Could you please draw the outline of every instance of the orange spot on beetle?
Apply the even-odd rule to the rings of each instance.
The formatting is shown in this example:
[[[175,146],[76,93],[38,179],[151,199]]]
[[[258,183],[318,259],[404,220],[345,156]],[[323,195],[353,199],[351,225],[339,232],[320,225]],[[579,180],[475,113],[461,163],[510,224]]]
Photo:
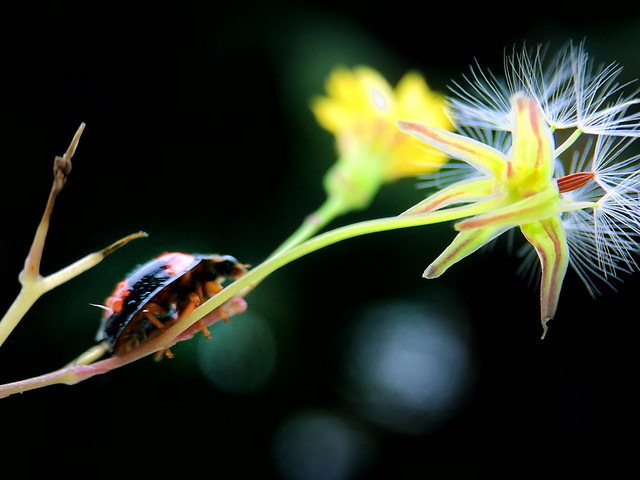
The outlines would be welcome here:
[[[177,252],[175,253],[162,255],[167,263],[164,268],[169,276],[173,276],[184,273],[185,270],[193,263],[195,259],[192,255]]]

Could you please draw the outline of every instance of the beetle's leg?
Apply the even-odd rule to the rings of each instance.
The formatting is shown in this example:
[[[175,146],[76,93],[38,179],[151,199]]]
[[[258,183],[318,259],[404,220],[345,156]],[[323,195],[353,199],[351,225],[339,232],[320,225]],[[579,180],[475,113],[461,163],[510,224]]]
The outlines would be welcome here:
[[[166,316],[167,312],[161,307],[156,303],[152,302],[147,305],[142,312],[149,321],[157,328],[162,331],[165,331],[166,329],[165,325],[160,321],[158,317],[162,317]]]
[[[219,306],[216,310],[223,318],[224,319],[224,323],[228,323],[229,321],[229,317],[224,310],[220,307]]]
[[[197,322],[202,332],[207,340],[211,339],[211,333],[201,320],[197,320],[199,321]]]
[[[163,349],[165,350],[160,350],[156,352],[155,351],[154,360],[156,361],[160,361],[165,356],[168,358],[174,358],[174,356],[170,349]]]
[[[178,319],[182,318],[192,312],[196,307],[200,305],[202,297],[197,294],[199,293],[191,293],[189,297],[189,302],[186,307],[183,308]],[[208,339],[212,338],[210,332],[201,320],[198,320],[197,323],[200,329],[206,338]]]
[[[202,284],[197,284],[195,290],[195,294],[192,293],[190,296],[191,301],[200,305],[205,298],[204,296]]]
[[[222,285],[216,281],[209,281],[204,283],[204,289],[208,298],[212,297],[223,289]],[[218,308],[217,310],[223,318],[225,323],[229,323],[229,318],[222,308]]]
[[[162,331],[166,331],[166,328],[162,322],[152,313],[146,310],[143,311],[143,312],[146,318],[157,328]]]
[[[156,303],[149,303],[143,311],[143,313],[148,320],[159,330],[163,333],[166,329],[166,326],[159,320],[158,316],[166,316],[167,312],[161,307]],[[173,358],[174,356],[171,351],[167,347],[167,349],[156,351],[154,358],[155,361],[159,361],[165,356],[168,358]]]
[[[204,290],[207,297],[212,297],[223,289],[222,285],[219,283],[215,281],[208,281],[204,283]]]

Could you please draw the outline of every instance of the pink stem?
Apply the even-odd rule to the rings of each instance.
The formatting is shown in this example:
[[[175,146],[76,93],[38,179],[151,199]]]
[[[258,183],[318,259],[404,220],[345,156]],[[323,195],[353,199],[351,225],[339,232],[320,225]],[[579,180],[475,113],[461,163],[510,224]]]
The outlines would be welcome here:
[[[199,325],[194,325],[173,339],[168,339],[162,334],[145,342],[128,352],[110,357],[106,359],[87,365],[70,364],[53,372],[21,381],[0,385],[0,399],[15,393],[19,393],[56,384],[62,384],[73,385],[97,375],[102,374],[135,361],[157,351],[166,349],[180,341],[186,340],[192,337],[199,329]],[[244,299],[235,297],[224,304],[224,312],[229,317],[246,311],[247,304]],[[201,319],[203,325],[208,326],[224,318],[220,311],[216,309]]]

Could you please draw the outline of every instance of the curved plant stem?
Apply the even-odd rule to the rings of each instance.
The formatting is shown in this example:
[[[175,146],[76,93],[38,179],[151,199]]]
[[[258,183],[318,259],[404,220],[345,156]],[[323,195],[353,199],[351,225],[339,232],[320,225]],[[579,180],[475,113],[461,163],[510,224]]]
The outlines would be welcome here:
[[[115,355],[106,359],[87,364],[92,359],[100,358],[108,349],[108,345],[100,344],[90,349],[73,362],[55,371],[35,377],[11,383],[0,385],[0,398],[4,398],[14,394],[58,384],[73,385],[97,375],[105,373],[130,363],[163,348],[166,342],[163,334],[146,342],[139,347],[121,355]],[[235,299],[224,305],[225,316],[230,316],[245,311],[246,303],[241,299]],[[218,311],[214,311],[210,316],[207,325],[225,317]],[[182,339],[176,338],[174,343]]]
[[[82,134],[86,125],[82,123],[77,130],[65,153],[54,158],[53,182],[47,202],[28,254],[25,260],[23,269],[18,276],[21,287],[19,294],[0,321],[0,347],[40,296],[101,262],[106,256],[130,241],[148,235],[143,232],[130,235],[114,243],[103,250],[90,254],[55,273],[42,278],[40,272],[40,267],[43,251],[56,198],[63,189],[72,168],[71,160],[78,146]]]
[[[562,145],[559,146],[555,149],[554,156],[558,157],[565,151],[580,137],[583,132],[578,128],[565,140]]]
[[[88,255],[68,266],[56,272],[45,277],[39,276],[35,277],[20,275],[22,286],[20,292],[14,301],[0,321],[0,344],[1,346],[26,313],[43,294],[77,276],[101,262],[106,256],[132,240],[147,236],[146,232],[139,232],[127,236],[115,242],[106,248]]]
[[[161,334],[144,342],[139,346],[128,352],[86,365],[85,360],[93,356],[93,349],[79,357],[79,361],[49,374],[0,386],[0,398],[16,393],[59,383],[73,384],[132,362],[150,354],[170,348],[176,342],[190,337],[195,323],[199,320],[209,316],[209,322],[218,321],[222,316],[219,309],[223,309],[227,315],[239,313],[247,306],[243,299],[259,282],[278,269],[308,254],[344,240],[367,234],[444,222],[482,213],[485,207],[481,202],[418,215],[408,215],[361,222],[329,231],[274,255],[222,290],[189,314],[185,316]]]
[[[52,186],[45,209],[40,222],[37,228],[29,253],[26,258],[20,281],[26,278],[35,278],[39,277],[40,264],[43,250],[55,201],[57,197],[62,190],[71,171],[71,160],[76,150],[86,124],[82,123],[76,132],[66,152],[61,156],[54,157],[54,178]]]
[[[188,315],[183,318],[167,330],[168,337],[175,337],[195,323],[198,319],[214,310],[234,296],[246,296],[256,285],[273,272],[293,261],[313,252],[342,241],[359,236],[373,233],[432,224],[459,219],[464,217],[482,213],[485,206],[480,203],[476,203],[427,213],[427,214],[392,217],[361,222],[332,230],[312,238],[301,244],[274,255],[225,288]]]
[[[303,222],[293,234],[286,240],[272,253],[271,257],[275,256],[297,245],[310,238],[318,232],[335,218],[348,210],[341,200],[335,197],[328,197],[324,203],[313,213],[307,216]]]

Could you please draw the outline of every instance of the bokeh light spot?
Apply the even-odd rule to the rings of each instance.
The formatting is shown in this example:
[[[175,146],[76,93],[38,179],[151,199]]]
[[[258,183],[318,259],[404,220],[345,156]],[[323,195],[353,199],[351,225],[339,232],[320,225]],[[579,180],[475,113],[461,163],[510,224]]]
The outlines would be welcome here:
[[[248,394],[256,392],[264,388],[269,382],[274,374],[277,353],[275,337],[270,326],[264,318],[252,312],[247,312],[233,319],[229,323],[219,322],[213,325],[211,329],[212,339],[199,342],[197,350],[198,364],[204,377],[221,391],[234,394]]]
[[[373,451],[373,445],[370,439],[344,418],[334,413],[318,410],[302,410],[286,419],[275,434],[272,451],[274,464],[281,478],[289,480],[341,480],[353,478],[369,464]]]
[[[345,394],[357,410],[368,419],[396,431],[407,433],[425,433],[452,414],[468,392],[471,382],[471,364],[466,329],[459,315],[445,313],[430,304],[403,302],[373,304],[358,314],[345,341],[343,373]]]

